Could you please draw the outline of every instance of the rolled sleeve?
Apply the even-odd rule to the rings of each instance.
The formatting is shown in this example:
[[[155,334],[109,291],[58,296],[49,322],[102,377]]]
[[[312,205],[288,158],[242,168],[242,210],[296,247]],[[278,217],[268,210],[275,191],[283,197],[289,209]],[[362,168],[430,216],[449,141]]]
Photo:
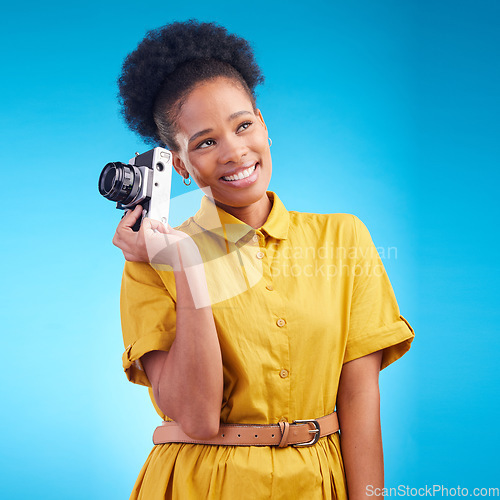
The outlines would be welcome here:
[[[175,338],[176,315],[174,298],[169,292],[165,283],[166,279],[170,273],[163,271],[156,271],[147,263],[126,262],[122,279],[120,306],[123,338],[125,349],[122,358],[123,367],[128,380],[134,383],[150,387],[151,385],[142,366],[140,359],[145,353],[156,350],[169,351]]]
[[[393,289],[376,248],[366,227],[359,218],[353,215],[357,241],[355,265],[353,269],[354,275],[354,283],[350,311],[349,330],[344,361],[344,363],[383,349],[381,369],[385,368],[405,354],[409,349],[414,336],[414,331],[408,322],[400,313]]]
[[[404,355],[410,348],[411,343],[414,337],[414,331],[404,317],[400,315],[400,320],[391,325],[385,326],[354,338],[349,338],[347,345],[344,363],[383,349],[381,369],[386,367]]]

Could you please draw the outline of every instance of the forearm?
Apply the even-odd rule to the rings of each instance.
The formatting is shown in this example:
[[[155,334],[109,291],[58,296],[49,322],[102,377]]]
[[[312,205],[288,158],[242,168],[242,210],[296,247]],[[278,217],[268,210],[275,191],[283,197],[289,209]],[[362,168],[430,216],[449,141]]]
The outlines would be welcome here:
[[[384,484],[383,454],[380,421],[380,401],[378,387],[374,390],[361,391],[342,397],[338,402],[338,409],[341,431],[341,446],[350,500],[365,499],[368,491],[373,491],[371,488],[367,490],[368,485],[381,490]]]
[[[223,387],[223,377],[221,353],[213,316],[211,306],[199,307],[200,301],[206,304],[206,282],[202,266],[190,267],[190,276],[186,275],[185,269],[175,272],[177,297],[176,312],[176,337],[169,352],[160,374],[156,398],[159,406],[169,417],[178,422],[186,433],[193,437],[206,437],[216,434],[219,426]]]
[[[381,492],[384,484],[383,454],[380,421],[380,397],[378,380],[382,358],[382,351],[378,351],[343,364],[337,398],[337,411],[339,419],[341,447],[348,488],[349,500],[364,499],[368,496],[372,496],[374,489]]]

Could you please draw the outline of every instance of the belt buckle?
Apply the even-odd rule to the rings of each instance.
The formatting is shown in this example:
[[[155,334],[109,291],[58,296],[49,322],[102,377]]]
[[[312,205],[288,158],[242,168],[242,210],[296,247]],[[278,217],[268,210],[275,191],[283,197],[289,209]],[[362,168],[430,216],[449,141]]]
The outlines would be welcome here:
[[[296,443],[291,446],[298,447],[311,446],[318,442],[320,435],[320,425],[318,421],[314,419],[307,419],[305,420],[294,420],[291,425],[302,424],[312,424],[315,428],[309,430],[309,433],[314,433],[314,437],[310,441],[303,443]]]

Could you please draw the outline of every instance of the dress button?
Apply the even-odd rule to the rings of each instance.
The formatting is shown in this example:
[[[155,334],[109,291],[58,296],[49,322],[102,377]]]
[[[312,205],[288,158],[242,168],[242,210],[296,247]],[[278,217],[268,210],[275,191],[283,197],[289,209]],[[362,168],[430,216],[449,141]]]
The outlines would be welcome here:
[[[264,253],[260,251],[256,253],[256,257],[259,259],[263,259],[264,257]]]
[[[286,323],[284,319],[280,318],[279,318],[276,323],[278,327],[283,327]]]
[[[256,234],[254,234],[254,236],[252,238],[254,242],[258,242],[259,240],[259,236]]]
[[[266,285],[266,289],[270,291],[273,291],[274,290],[272,285]]]
[[[280,372],[280,377],[284,379],[285,378],[287,378],[289,374],[288,370],[284,369],[283,368]]]
[[[289,420],[285,417],[281,417],[279,420],[279,422],[286,422]]]

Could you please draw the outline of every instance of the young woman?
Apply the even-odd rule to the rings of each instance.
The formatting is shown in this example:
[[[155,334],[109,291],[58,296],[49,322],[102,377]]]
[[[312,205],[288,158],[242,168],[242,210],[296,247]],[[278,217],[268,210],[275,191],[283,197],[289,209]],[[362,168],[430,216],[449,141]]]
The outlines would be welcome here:
[[[287,211],[276,194],[268,191],[272,168],[268,130],[255,101],[254,87],[263,80],[248,43],[217,25],[192,22],[172,24],[149,33],[124,64],[119,83],[124,115],[130,127],[153,145],[166,145],[173,155],[173,166],[187,184],[191,178],[206,193],[200,211],[175,230],[146,218],[137,234],[131,229],[141,213],[140,206],[121,220],[113,240],[126,257],[122,286],[121,307],[125,351],[122,362],[129,381],[148,386],[154,407],[166,423],[155,432],[155,445],[136,482],[131,498],[294,499],[361,498],[383,486],[383,465],[378,382],[379,371],[403,355],[410,347],[414,331],[401,315],[389,281],[366,227],[353,214],[316,214]]]

